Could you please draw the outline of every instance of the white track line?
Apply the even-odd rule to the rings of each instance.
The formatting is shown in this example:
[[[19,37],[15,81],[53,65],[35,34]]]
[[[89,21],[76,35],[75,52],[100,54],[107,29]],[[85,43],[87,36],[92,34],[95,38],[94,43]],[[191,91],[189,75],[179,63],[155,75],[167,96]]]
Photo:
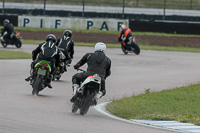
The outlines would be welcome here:
[[[118,117],[113,115],[105,109],[105,106],[110,102],[105,102],[107,103],[102,103],[95,106],[94,107],[95,109],[103,114],[115,119],[130,123],[135,124],[151,127],[162,129],[173,131],[179,132],[190,133],[200,133],[200,126],[195,125],[193,124],[187,123],[183,123],[175,121],[162,121],[146,120],[141,120],[133,119],[129,120]]]

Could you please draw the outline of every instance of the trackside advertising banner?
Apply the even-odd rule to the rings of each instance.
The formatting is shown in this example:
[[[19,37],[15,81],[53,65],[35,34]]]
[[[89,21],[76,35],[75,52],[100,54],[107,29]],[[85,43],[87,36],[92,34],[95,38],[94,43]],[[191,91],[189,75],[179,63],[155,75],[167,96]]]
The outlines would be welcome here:
[[[56,17],[38,16],[19,16],[18,19],[18,27],[23,27],[38,28],[57,29],[69,29],[94,30],[114,31],[119,31],[120,29],[121,24],[129,25],[129,20],[127,19],[114,19],[90,18],[74,18]]]

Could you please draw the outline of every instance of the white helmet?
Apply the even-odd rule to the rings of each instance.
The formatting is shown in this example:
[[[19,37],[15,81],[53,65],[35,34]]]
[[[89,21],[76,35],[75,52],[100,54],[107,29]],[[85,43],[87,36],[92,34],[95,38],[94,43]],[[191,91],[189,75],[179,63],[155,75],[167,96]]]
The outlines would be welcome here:
[[[96,43],[95,47],[95,51],[101,51],[105,53],[106,49],[106,45],[104,44],[105,43],[100,42]]]
[[[124,25],[121,25],[121,29],[123,30],[126,29],[126,25],[122,24]]]

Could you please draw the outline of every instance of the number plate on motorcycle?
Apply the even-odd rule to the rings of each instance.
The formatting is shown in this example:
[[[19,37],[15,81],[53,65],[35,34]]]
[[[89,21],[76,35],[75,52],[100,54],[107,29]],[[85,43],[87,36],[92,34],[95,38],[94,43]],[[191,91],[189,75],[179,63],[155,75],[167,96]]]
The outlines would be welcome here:
[[[46,70],[39,68],[37,74],[45,76],[46,74]]]

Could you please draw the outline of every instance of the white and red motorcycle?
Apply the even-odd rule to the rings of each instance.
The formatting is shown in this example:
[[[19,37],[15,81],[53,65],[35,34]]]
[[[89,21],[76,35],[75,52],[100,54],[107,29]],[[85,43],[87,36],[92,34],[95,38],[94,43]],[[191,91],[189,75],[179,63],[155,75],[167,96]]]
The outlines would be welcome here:
[[[101,88],[101,79],[99,75],[98,74],[94,74],[89,76],[82,82],[80,87],[78,91],[79,92],[78,95],[77,99],[75,101],[72,106],[72,112],[75,113],[76,113],[79,108],[80,110],[80,114],[83,115],[87,114],[88,111],[91,105],[92,106],[98,104],[94,102],[97,102],[95,101],[95,97],[96,97]],[[83,71],[85,70],[79,69],[77,69]]]

